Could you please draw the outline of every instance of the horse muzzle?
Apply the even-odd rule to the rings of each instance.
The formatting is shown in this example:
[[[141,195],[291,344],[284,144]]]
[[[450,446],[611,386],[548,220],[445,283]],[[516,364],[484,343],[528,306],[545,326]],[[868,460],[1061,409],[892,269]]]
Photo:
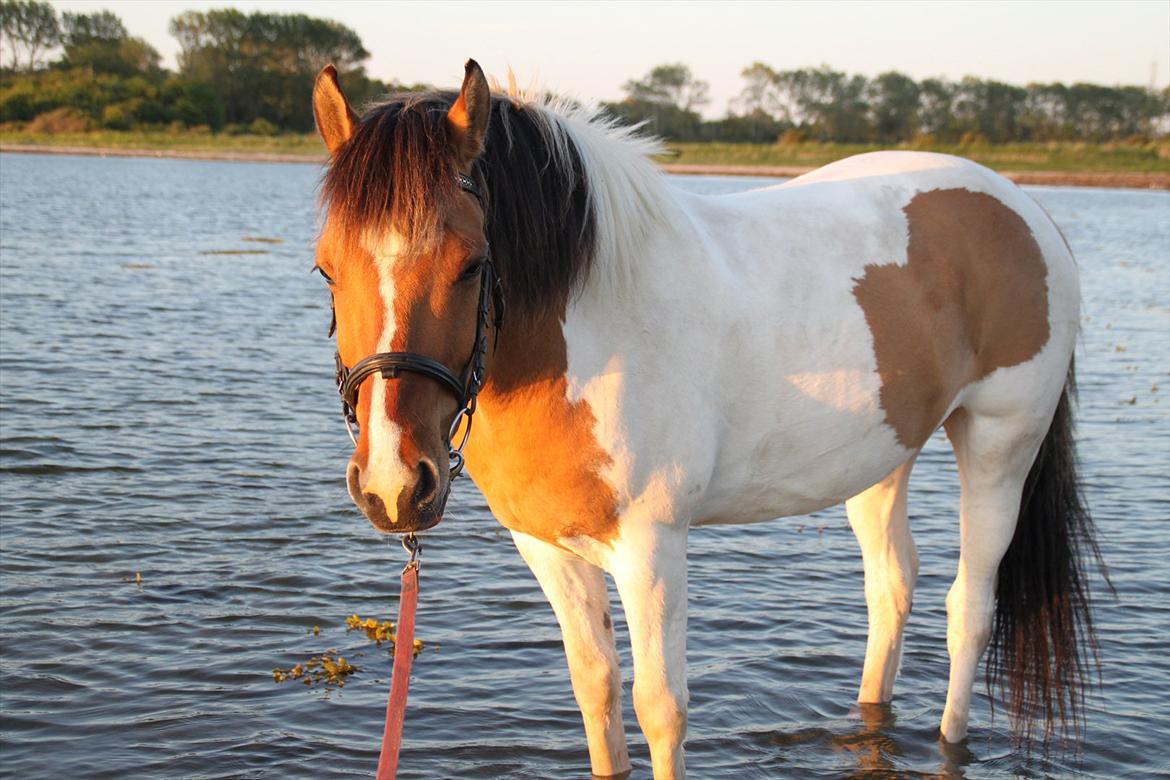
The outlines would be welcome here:
[[[438,470],[429,458],[422,458],[416,466],[413,481],[402,486],[390,507],[386,506],[388,497],[362,489],[359,467],[352,463],[347,472],[347,486],[352,500],[377,530],[386,533],[410,533],[423,531],[434,527],[441,521],[450,489],[451,480]]]

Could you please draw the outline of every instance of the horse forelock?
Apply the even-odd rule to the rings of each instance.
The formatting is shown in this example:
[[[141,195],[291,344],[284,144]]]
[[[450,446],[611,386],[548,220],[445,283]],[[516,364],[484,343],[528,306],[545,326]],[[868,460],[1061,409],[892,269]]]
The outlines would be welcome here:
[[[442,239],[445,216],[459,190],[454,180],[455,160],[446,136],[445,115],[454,97],[447,95],[401,95],[371,109],[356,126],[350,140],[333,156],[321,184],[321,200],[327,215],[327,228],[335,231],[348,251],[380,241],[392,231],[406,238],[403,254],[420,255],[435,249]]]

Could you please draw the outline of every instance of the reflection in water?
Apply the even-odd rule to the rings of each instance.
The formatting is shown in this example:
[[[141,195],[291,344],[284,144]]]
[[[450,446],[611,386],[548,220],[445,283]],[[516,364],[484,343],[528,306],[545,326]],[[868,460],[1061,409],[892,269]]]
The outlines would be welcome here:
[[[902,777],[966,778],[966,768],[980,763],[965,743],[949,744],[938,738],[936,752],[930,746],[930,730],[922,728],[917,721],[919,713],[905,721],[901,729],[897,728],[897,717],[892,704],[855,704],[839,729],[807,728],[773,734],[768,743],[781,749],[779,757],[782,766],[797,762],[797,752],[813,750],[819,752],[828,750],[851,759],[838,763],[839,777],[861,780]],[[934,764],[938,769],[924,771],[916,767],[926,768]]]
[[[969,748],[966,740],[959,743],[949,743],[942,739],[940,735],[938,742],[943,761],[940,773],[942,777],[954,777],[959,778],[964,777],[964,768],[978,761]]]
[[[892,732],[897,718],[890,704],[871,704],[863,703],[857,705],[857,711],[860,716],[861,726],[855,733],[834,736],[831,741],[834,749],[849,751],[856,756],[859,772],[850,776],[854,777],[871,776],[871,772],[894,769],[894,759],[902,756],[904,752],[895,740]]]

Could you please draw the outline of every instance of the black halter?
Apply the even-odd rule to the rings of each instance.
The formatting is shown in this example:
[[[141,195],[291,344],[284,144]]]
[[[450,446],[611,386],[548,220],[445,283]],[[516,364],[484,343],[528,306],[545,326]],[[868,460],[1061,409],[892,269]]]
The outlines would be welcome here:
[[[385,379],[397,378],[401,372],[407,371],[428,376],[453,394],[461,405],[445,438],[449,453],[450,479],[454,479],[463,469],[462,451],[469,437],[478,394],[483,384],[487,347],[487,329],[495,327],[497,337],[502,321],[504,306],[502,287],[491,259],[489,246],[488,253],[481,265],[476,334],[471,354],[459,377],[442,363],[426,356],[408,352],[388,352],[369,355],[349,369],[343,364],[339,353],[335,353],[337,387],[341,399],[343,418],[350,436],[356,446],[358,390],[363,381],[377,372]],[[455,173],[455,180],[459,187],[477,199],[486,217],[486,202],[475,181],[462,173]],[[451,442],[465,419],[466,425],[458,447]],[[490,319],[494,307],[494,322]]]

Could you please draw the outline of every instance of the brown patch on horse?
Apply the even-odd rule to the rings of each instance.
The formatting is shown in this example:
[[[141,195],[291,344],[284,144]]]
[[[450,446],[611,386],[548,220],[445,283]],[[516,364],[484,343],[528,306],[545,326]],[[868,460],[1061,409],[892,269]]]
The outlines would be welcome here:
[[[467,451],[468,468],[500,522],[506,527],[558,545],[560,539],[586,536],[605,543],[616,535],[618,523],[617,500],[613,490],[600,475],[612,460],[601,447],[594,436],[595,415],[587,400],[569,401],[567,379],[567,349],[562,328],[563,314],[550,313],[520,330],[506,326],[488,368],[488,380],[480,397],[480,410]]]
[[[964,386],[984,378],[997,369],[1022,364],[1037,354],[1048,341],[1047,265],[1029,227],[1019,215],[992,196],[963,189],[946,189],[920,193],[904,209],[910,231],[906,265],[869,265],[853,291],[873,335],[875,356],[882,383],[880,401],[888,422],[906,448],[919,449],[938,426],[955,396]]]

